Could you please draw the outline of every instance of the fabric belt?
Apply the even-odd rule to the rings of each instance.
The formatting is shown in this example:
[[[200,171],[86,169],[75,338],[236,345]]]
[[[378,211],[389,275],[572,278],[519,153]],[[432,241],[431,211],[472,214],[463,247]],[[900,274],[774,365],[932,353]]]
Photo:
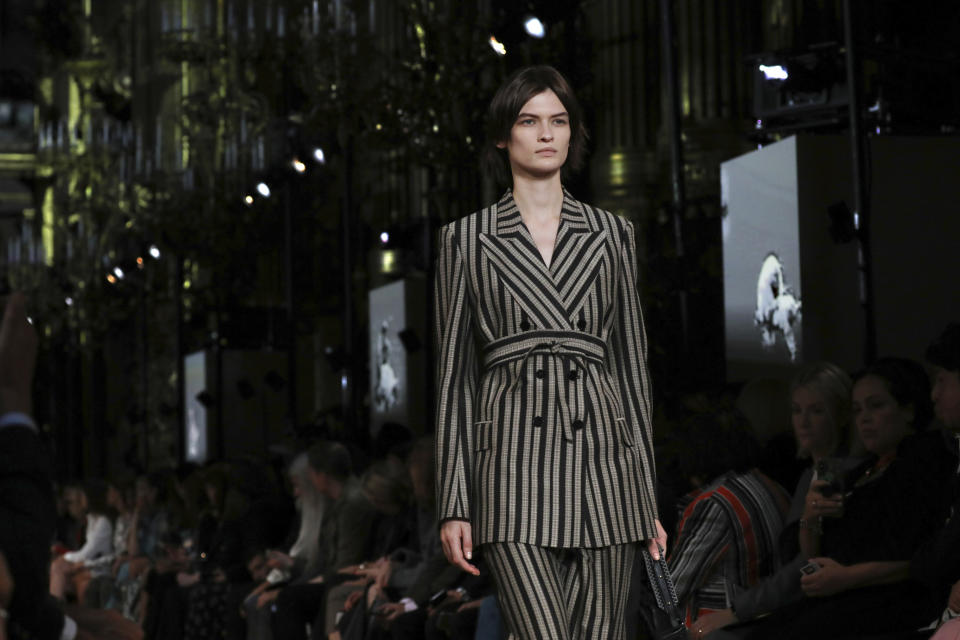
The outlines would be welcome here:
[[[605,344],[600,338],[587,333],[558,330],[536,330],[492,341],[484,346],[481,354],[484,371],[506,364],[516,363],[516,375],[508,390],[512,392],[524,377],[523,373],[530,356],[536,354],[546,354],[575,359],[584,370],[576,379],[574,392],[579,400],[578,405],[582,411],[583,403],[583,380],[589,373],[583,365],[586,359],[602,365],[605,357]],[[573,417],[568,401],[569,391],[562,376],[554,376],[563,386],[557,389],[555,395],[560,411],[560,418],[565,439],[573,441],[574,437],[572,425]]]
[[[496,366],[519,359],[524,363],[532,353],[551,353],[559,355],[584,357],[603,364],[605,356],[605,343],[599,338],[591,334],[560,330],[535,330],[489,342],[483,349],[481,356],[484,369],[489,369]]]

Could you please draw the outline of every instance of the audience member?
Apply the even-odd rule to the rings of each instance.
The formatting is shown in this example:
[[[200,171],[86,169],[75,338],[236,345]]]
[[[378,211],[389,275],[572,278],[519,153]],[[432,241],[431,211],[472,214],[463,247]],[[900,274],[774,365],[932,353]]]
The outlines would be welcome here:
[[[316,575],[321,569],[319,536],[326,507],[326,498],[316,488],[310,478],[307,452],[295,456],[288,469],[288,475],[298,514],[296,536],[287,553],[276,550],[267,551],[266,562],[269,572],[255,589],[246,595],[242,605],[247,627],[247,640],[268,640],[272,638],[270,622],[273,602],[279,593],[279,588],[300,575]]]
[[[316,490],[327,498],[328,506],[320,533],[321,560],[315,575],[301,575],[297,582],[282,588],[276,600],[276,612],[272,621],[274,639],[287,639],[306,638],[308,624],[317,629],[324,629],[324,600],[328,588],[350,578],[337,570],[362,562],[373,547],[372,533],[376,528],[376,510],[363,493],[358,481],[353,474],[350,454],[342,444],[331,442],[320,442],[311,447],[308,453],[310,479]]]
[[[87,585],[94,576],[108,574],[108,566],[103,561],[110,562],[113,557],[113,527],[112,516],[107,501],[108,485],[100,480],[91,480],[83,484],[77,483],[68,485],[68,507],[75,518],[86,522],[83,546],[78,550],[68,552],[54,560],[51,565],[50,589],[53,595],[62,599],[69,594],[75,596],[79,602],[84,602]]]
[[[777,541],[789,504],[789,498],[784,490],[755,467],[759,447],[745,418],[738,411],[722,410],[690,417],[671,436],[684,444],[678,465],[693,490],[683,511],[673,547],[668,556],[668,561],[687,624],[708,612],[721,610],[729,606],[727,598],[735,587],[748,588],[777,569],[780,563]]]
[[[826,480],[815,482],[808,494],[804,532],[809,548],[816,553],[810,573],[800,579],[806,598],[773,613],[748,634],[747,638],[836,638],[851,635],[916,628],[927,612],[927,599],[916,583],[892,581],[889,574],[909,558],[913,549],[938,528],[946,512],[948,479],[954,467],[935,434],[923,433],[931,416],[929,384],[921,366],[909,360],[890,358],[879,361],[858,375],[853,394],[856,428],[870,456],[841,482],[834,492],[828,492]]]
[[[802,367],[791,381],[788,405],[797,455],[801,459],[808,459],[813,463],[801,475],[794,490],[792,501],[777,543],[781,567],[772,575],[760,580],[749,589],[735,588],[729,595],[730,602],[727,608],[699,618],[691,627],[702,635],[738,622],[746,622],[804,597],[799,582],[799,571],[809,558],[800,548],[800,525],[811,483],[818,481],[819,470],[826,460],[841,461],[845,459],[834,457],[848,449],[846,441],[850,428],[852,380],[842,369],[829,362],[817,362]],[[841,468],[853,468],[858,458],[846,458]]]

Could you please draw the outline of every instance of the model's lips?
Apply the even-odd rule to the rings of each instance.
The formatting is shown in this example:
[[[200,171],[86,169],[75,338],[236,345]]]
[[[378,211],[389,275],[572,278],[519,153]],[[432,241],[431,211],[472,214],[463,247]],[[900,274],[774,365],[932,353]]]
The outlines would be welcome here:
[[[545,148],[536,151],[537,154],[546,154],[551,155],[556,153],[556,149],[552,148]]]

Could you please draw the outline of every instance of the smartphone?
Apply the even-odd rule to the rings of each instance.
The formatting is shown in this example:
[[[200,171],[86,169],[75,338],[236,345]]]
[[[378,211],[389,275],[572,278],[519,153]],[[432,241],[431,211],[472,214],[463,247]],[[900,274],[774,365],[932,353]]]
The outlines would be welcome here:
[[[801,573],[808,575],[814,573],[822,567],[820,565],[812,560],[811,559],[800,568]]]

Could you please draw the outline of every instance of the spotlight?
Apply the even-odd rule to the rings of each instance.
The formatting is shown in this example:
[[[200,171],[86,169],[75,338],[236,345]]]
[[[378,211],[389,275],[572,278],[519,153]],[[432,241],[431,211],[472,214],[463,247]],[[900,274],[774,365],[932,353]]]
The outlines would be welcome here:
[[[497,54],[501,56],[505,56],[507,52],[504,44],[498,41],[495,36],[491,35],[488,41],[491,47]]]
[[[380,239],[381,243],[385,244],[389,242],[389,233],[385,231],[380,234]]]
[[[302,161],[297,158],[295,158],[291,161],[291,165],[296,172],[300,173],[304,173],[307,167]]]
[[[114,284],[117,282],[117,278],[112,274],[107,274],[106,278],[107,280],[110,284]]]
[[[251,195],[247,194],[244,198],[244,203],[248,206],[252,206],[254,202],[254,197]]]
[[[113,273],[117,279],[123,279],[125,274],[124,273],[122,269],[118,266],[113,268]]]
[[[72,297],[66,297],[65,300],[66,305],[68,306],[72,306],[74,301],[73,301]]]
[[[136,261],[138,269],[143,269],[144,267],[144,260],[143,258],[138,256],[136,259]]]
[[[764,75],[766,80],[786,80],[789,76],[786,68],[780,65],[764,65],[759,65],[759,69]]]
[[[256,188],[259,194],[266,198],[269,198],[271,194],[271,191],[268,185],[264,182],[261,182],[256,185]]]
[[[159,259],[161,254],[159,248],[155,245],[151,245],[149,248],[149,255],[155,259]]]
[[[528,16],[524,22],[524,27],[526,31],[531,37],[538,38],[543,38],[545,35],[545,28],[542,22],[536,16]]]
[[[325,163],[325,155],[323,149],[319,147],[315,147],[313,151],[313,156],[316,162],[323,164]]]

